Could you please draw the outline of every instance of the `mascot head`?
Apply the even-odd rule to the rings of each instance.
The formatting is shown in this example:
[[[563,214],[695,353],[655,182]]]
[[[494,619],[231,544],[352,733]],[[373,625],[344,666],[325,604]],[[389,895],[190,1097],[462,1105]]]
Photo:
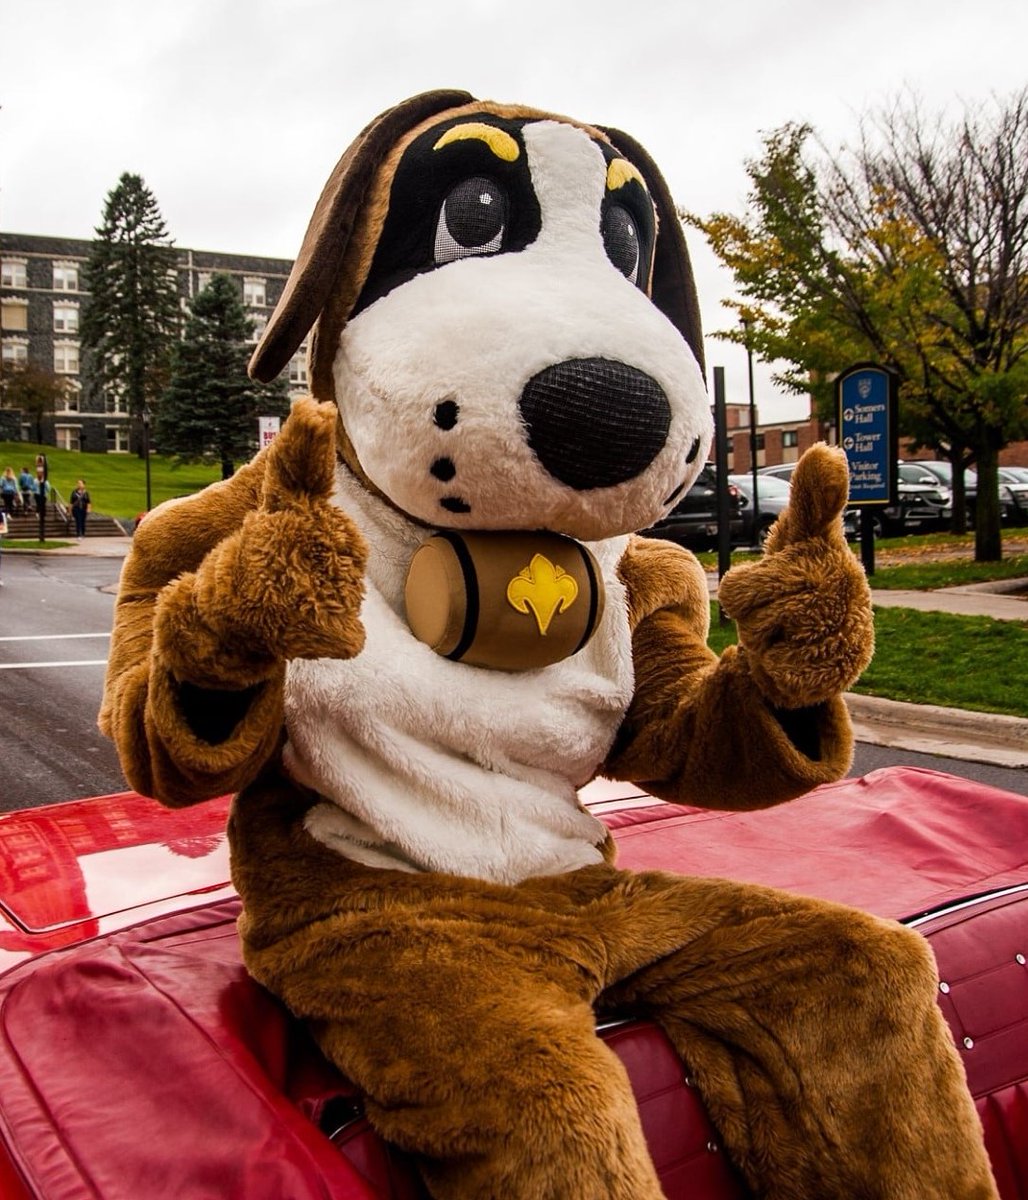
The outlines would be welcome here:
[[[420,524],[445,531],[545,530],[591,541],[648,527],[665,514],[689,487],[707,458],[712,424],[704,385],[701,329],[688,254],[667,186],[646,152],[628,135],[527,108],[476,101],[464,92],[439,91],[416,96],[377,117],[344,153],[321,195],[286,289],[251,362],[251,375],[266,382],[279,373],[312,329],[309,353],[312,392],[339,407],[341,456],[370,491]]]

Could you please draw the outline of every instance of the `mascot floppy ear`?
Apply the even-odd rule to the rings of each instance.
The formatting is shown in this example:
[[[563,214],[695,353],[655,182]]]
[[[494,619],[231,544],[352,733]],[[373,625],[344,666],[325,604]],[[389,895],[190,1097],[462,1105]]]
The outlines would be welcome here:
[[[401,135],[434,114],[471,102],[474,98],[466,91],[436,90],[413,97],[383,112],[362,131],[339,160],[321,194],[280,301],[249,364],[249,375],[261,382],[271,382],[284,368],[333,296],[339,293],[339,274],[368,188],[380,165]]]
[[[651,286],[651,297],[654,303],[679,330],[695,356],[701,371],[705,376],[705,361],[700,314],[692,268],[681,222],[667,184],[648,152],[632,137],[617,129],[597,126],[616,148],[642,173],[657,211],[658,229]]]

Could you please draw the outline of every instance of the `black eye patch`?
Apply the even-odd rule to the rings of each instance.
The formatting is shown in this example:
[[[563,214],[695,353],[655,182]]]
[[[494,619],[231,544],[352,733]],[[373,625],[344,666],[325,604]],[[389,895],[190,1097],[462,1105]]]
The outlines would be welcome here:
[[[489,114],[467,114],[433,126],[414,140],[401,157],[392,183],[389,209],[365,285],[351,315],[355,315],[413,277],[465,256],[522,250],[539,236],[542,214],[532,185],[522,133],[525,121],[500,119]],[[499,131],[494,139],[488,131]]]
[[[635,171],[611,147],[603,146],[604,157],[608,164],[608,184],[601,207],[600,230],[606,252],[613,265],[633,283],[644,291],[648,289],[656,227],[653,203],[648,192]]]

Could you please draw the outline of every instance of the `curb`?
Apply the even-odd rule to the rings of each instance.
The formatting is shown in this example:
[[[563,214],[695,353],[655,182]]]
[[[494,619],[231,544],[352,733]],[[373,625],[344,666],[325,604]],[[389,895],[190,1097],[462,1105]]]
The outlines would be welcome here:
[[[1028,767],[1028,720],[1011,716],[895,701],[847,692],[845,696],[857,741],[900,749],[1013,768]]]

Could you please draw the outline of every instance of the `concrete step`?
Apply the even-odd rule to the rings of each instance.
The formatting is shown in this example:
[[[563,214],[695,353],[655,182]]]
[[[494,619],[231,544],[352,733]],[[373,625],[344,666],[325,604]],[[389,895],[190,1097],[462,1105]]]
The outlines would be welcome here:
[[[101,537],[124,536],[127,531],[112,517],[101,514],[92,513],[87,517],[86,530],[86,537]],[[36,514],[8,516],[8,537],[12,539],[32,539],[39,537],[39,518]],[[58,511],[48,506],[45,527],[45,536],[49,539],[64,539],[75,536],[74,522],[69,512],[67,519],[62,518]]]

